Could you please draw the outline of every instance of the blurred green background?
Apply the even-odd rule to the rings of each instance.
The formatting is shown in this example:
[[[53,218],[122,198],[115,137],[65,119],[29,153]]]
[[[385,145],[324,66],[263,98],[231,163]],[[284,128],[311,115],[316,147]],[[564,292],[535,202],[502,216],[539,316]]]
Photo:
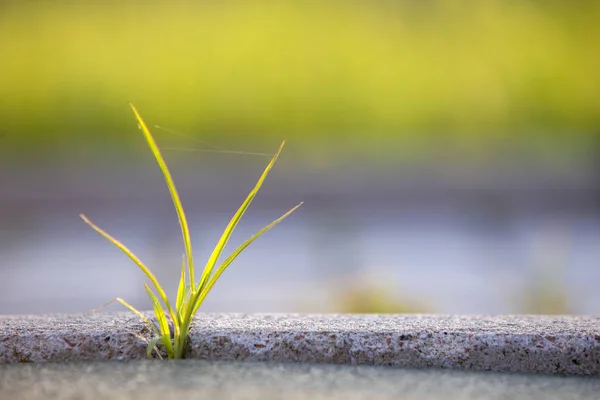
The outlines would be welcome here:
[[[126,103],[133,102],[147,118],[220,144],[234,142],[240,147],[273,148],[283,137],[294,141],[294,146],[308,159],[367,157],[375,161],[427,156],[438,147],[447,150],[436,156],[480,158],[518,146],[535,155],[557,157],[569,151],[584,151],[600,136],[600,23],[600,2],[475,0],[469,1],[243,1],[156,1],[48,2],[4,1],[0,4],[0,52],[2,56],[0,80],[0,130],[15,137],[10,139],[42,158],[81,144],[126,146],[136,136],[129,134],[133,122]]]
[[[301,200],[306,202],[298,213],[255,244],[223,278],[206,302],[206,311],[459,312],[597,313],[600,309],[599,271],[600,245],[600,1],[519,0],[173,1],[0,1],[0,312],[84,312],[120,295],[141,309],[148,306],[139,272],[77,218],[80,211],[127,244],[165,280],[167,289],[175,288],[181,247],[176,220],[160,175],[136,126],[128,102],[134,103],[150,126],[157,124],[198,139],[187,139],[153,128],[161,147],[222,149],[269,153],[287,138],[285,151],[240,230],[239,241]],[[165,151],[189,217],[199,259],[206,254],[268,159],[255,157]]]

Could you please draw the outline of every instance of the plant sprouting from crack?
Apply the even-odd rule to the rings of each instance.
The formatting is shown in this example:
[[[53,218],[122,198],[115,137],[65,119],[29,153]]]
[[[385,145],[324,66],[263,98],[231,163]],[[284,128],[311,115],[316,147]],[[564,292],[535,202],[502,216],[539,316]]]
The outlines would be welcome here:
[[[151,355],[153,349],[159,351],[155,348],[160,342],[165,350],[169,359],[183,359],[192,321],[203,301],[221,275],[240,253],[262,234],[276,225],[298,208],[302,203],[297,205],[277,219],[261,229],[245,241],[217,266],[219,258],[238,223],[256,195],[281,152],[285,142],[281,144],[251,191],[230,221],[212,252],[198,281],[195,276],[195,269],[188,223],[177,191],[169,170],[153,137],[136,108],[130,104],[139,126],[161,170],[171,196],[178,218],[184,245],[185,253],[182,258],[180,279],[174,306],[169,300],[163,288],[154,275],[138,257],[123,244],[90,221],[84,214],[79,215],[84,221],[122,251],[140,268],[150,281],[153,288],[145,282],[145,289],[152,303],[158,327],[139,311],[121,298],[115,299],[139,316],[150,328],[154,334],[148,345],[147,356]]]

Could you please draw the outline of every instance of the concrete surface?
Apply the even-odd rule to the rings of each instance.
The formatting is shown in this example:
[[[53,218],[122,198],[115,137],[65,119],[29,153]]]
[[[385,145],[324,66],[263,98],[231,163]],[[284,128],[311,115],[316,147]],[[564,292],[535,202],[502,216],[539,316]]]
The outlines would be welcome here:
[[[441,315],[351,315],[347,314],[313,315],[291,314],[199,314],[192,327],[187,359],[267,361],[385,365],[399,367],[460,369],[523,372],[575,375],[600,375],[600,317],[582,316],[463,316]],[[0,364],[8,363],[125,359],[144,359],[150,331],[134,314],[126,313],[95,313],[60,315],[0,316]]]
[[[192,360],[168,361],[147,361],[22,364],[0,365],[0,399],[39,400],[63,399],[92,400],[178,400],[182,399],[231,400],[481,400],[598,400],[600,391],[600,379],[589,377],[568,377],[553,375],[470,372],[433,369],[424,370],[383,367],[296,363],[269,363]]]

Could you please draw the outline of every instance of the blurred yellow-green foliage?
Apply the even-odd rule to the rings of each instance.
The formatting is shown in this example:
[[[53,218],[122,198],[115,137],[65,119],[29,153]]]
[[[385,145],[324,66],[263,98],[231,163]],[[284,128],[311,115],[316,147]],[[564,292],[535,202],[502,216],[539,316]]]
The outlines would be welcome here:
[[[346,313],[356,313],[360,314],[371,313],[381,314],[396,313],[404,314],[409,313],[431,313],[431,307],[421,304],[415,299],[407,298],[407,299],[397,296],[392,289],[382,285],[366,284],[357,282],[353,285],[347,287],[335,298],[334,305],[335,312]]]
[[[334,312],[349,313],[431,313],[435,309],[425,298],[414,293],[406,293],[403,289],[396,286],[389,275],[371,267],[364,269],[344,278],[336,277],[331,284],[330,295]]]
[[[249,135],[263,145],[277,143],[283,136],[296,141],[296,145],[351,153],[353,149],[368,152],[372,142],[390,141],[409,152],[424,144],[439,143],[463,148],[495,146],[506,141],[524,140],[552,145],[569,140],[585,144],[600,126],[600,1],[470,0],[382,1],[120,1],[94,2],[61,1],[55,2],[3,1],[0,5],[0,130],[15,134],[19,143],[31,147],[82,141],[108,142],[122,139],[133,124],[127,103],[132,100],[150,121],[209,138],[234,132]]]

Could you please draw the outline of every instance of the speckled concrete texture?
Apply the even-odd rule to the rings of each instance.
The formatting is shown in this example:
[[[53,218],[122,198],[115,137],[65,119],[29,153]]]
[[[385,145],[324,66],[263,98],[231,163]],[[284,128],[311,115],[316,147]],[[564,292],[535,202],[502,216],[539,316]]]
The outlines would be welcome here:
[[[342,314],[314,315],[290,314],[198,314],[192,327],[187,358],[215,360],[235,360],[357,364],[425,368],[437,368],[545,373],[571,375],[600,375],[600,317],[582,316],[510,316],[400,315],[354,315]],[[144,359],[150,331],[135,315],[128,313],[90,313],[86,314],[23,316],[0,316],[0,363],[121,359]]]

